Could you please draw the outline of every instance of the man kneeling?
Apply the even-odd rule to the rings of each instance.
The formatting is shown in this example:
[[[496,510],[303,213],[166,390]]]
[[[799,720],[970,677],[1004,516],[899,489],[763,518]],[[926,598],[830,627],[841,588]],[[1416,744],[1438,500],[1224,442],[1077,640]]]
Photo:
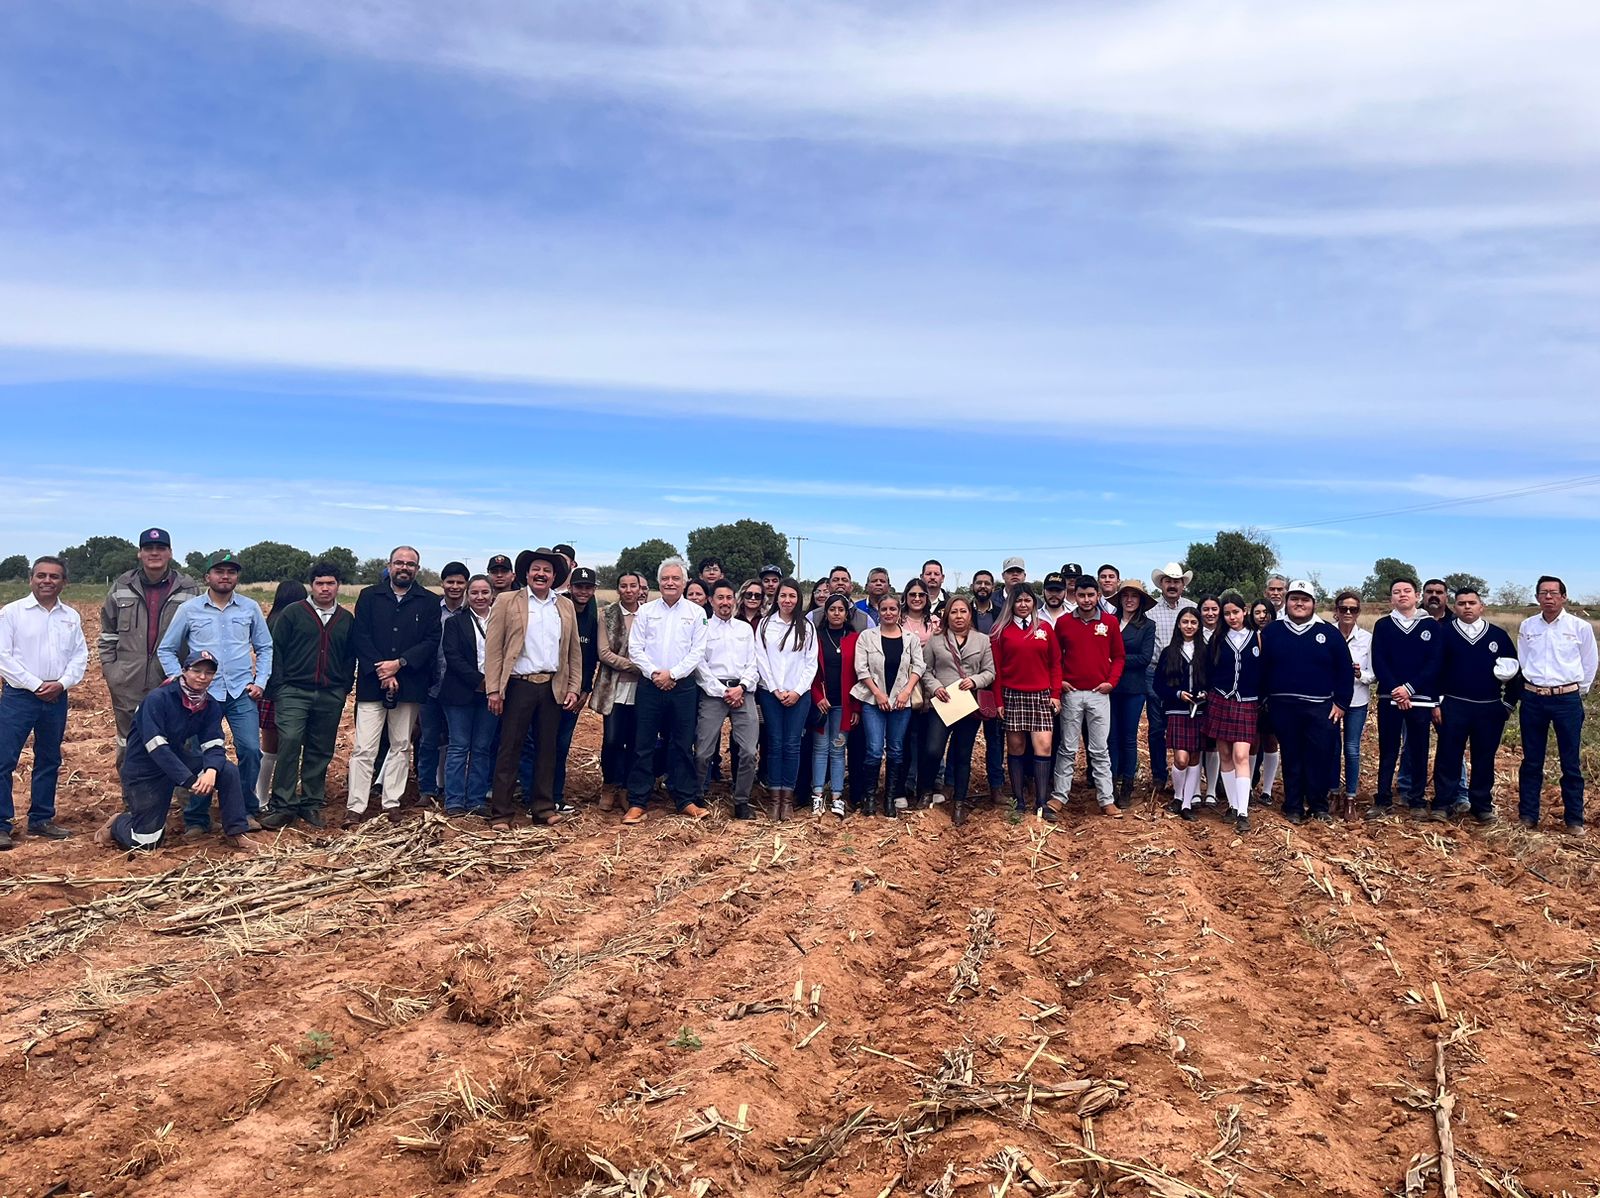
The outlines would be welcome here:
[[[222,822],[224,847],[247,852],[255,845],[245,834],[248,824],[238,767],[228,760],[222,729],[223,707],[207,694],[218,668],[216,657],[204,650],[193,651],[179,677],[149,693],[136,712],[120,772],[126,810],[108,819],[94,834],[96,843],[121,849],[153,849],[161,842],[175,789],[184,786],[197,796],[216,795]],[[192,758],[184,750],[192,738],[199,746],[200,755]]]

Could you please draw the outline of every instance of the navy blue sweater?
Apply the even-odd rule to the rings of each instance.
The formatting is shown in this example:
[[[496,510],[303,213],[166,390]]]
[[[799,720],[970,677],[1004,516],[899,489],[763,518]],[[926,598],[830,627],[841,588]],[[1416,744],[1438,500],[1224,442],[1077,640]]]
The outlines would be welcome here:
[[[1269,699],[1294,699],[1316,702],[1329,700],[1342,709],[1348,710],[1352,698],[1354,681],[1349,648],[1335,625],[1315,617],[1300,631],[1288,620],[1276,620],[1261,631],[1262,645],[1261,692]]]
[[[1125,657],[1123,672],[1112,693],[1140,693],[1146,689],[1148,668],[1155,651],[1155,624],[1146,617],[1136,625],[1125,624],[1121,626],[1121,635],[1124,643]]]
[[[1515,657],[1515,643],[1511,633],[1487,623],[1475,642],[1468,639],[1459,620],[1444,625],[1439,638],[1442,642],[1439,688],[1442,696],[1450,700],[1481,704],[1500,702],[1510,709],[1520,697],[1524,680],[1519,672],[1509,683],[1502,684],[1494,675],[1495,660],[1501,657]]]
[[[1190,704],[1179,697],[1179,693],[1186,691],[1196,696],[1197,703],[1203,706],[1205,700],[1204,689],[1196,681],[1195,661],[1178,658],[1181,662],[1179,683],[1175,686],[1169,681],[1167,667],[1172,658],[1168,655],[1178,653],[1176,635],[1173,645],[1163,651],[1154,675],[1155,691],[1165,714],[1190,714]],[[1196,655],[1203,655],[1206,647],[1201,644],[1196,646]]]
[[[1387,702],[1394,688],[1404,685],[1409,690],[1414,705],[1429,706],[1436,704],[1439,692],[1438,685],[1445,625],[1424,614],[1420,614],[1408,633],[1388,615],[1379,619],[1373,629],[1372,658],[1378,696]]]
[[[1258,635],[1253,634],[1241,651],[1236,651],[1228,640],[1229,629],[1218,629],[1210,644],[1207,677],[1208,686],[1211,691],[1228,698],[1240,701],[1255,701],[1261,696],[1260,685],[1261,652]]]
[[[192,738],[197,740],[200,751],[201,768],[217,768],[228,762],[222,728],[223,705],[214,699],[208,701],[200,712],[192,712],[185,708],[180,685],[171,680],[150,693],[137,709],[127,742],[121,773],[123,781],[130,784],[164,781],[176,787],[192,785],[198,772],[183,752],[183,746]]]

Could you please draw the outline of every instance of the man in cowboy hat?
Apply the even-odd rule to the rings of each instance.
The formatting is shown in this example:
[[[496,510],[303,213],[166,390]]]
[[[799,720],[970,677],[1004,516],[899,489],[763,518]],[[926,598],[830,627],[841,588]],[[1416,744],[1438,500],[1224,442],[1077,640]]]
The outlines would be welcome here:
[[[1185,608],[1194,608],[1197,604],[1184,596],[1184,589],[1193,579],[1193,571],[1185,570],[1180,563],[1174,561],[1152,571],[1151,580],[1160,596],[1148,614],[1155,626],[1154,652],[1147,668],[1147,736],[1153,788],[1158,791],[1167,787],[1169,779],[1166,748],[1166,721],[1162,702],[1155,692],[1156,667],[1160,657],[1171,640],[1179,615]]]
[[[571,598],[554,592],[571,573],[565,555],[545,547],[530,552],[525,576],[526,588],[499,595],[490,612],[484,646],[484,683],[489,711],[501,718],[501,733],[491,792],[491,817],[497,830],[509,828],[522,753],[530,726],[535,728],[538,750],[529,810],[535,822],[550,826],[560,821],[554,794],[561,714],[577,710],[582,689],[583,657],[575,608]]]

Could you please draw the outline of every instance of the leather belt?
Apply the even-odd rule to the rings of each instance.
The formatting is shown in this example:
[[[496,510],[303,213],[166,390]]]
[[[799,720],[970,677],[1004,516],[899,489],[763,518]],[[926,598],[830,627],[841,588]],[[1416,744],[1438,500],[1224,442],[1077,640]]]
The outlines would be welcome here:
[[[514,679],[532,683],[546,683],[551,681],[555,677],[553,673],[546,672],[544,673],[514,673],[510,676]]]
[[[1544,697],[1557,696],[1575,693],[1581,689],[1581,683],[1569,683],[1551,687],[1544,687],[1528,684],[1524,687],[1530,693]]]
[[[719,679],[718,681],[726,688],[739,687],[743,685],[741,680],[737,678]]]

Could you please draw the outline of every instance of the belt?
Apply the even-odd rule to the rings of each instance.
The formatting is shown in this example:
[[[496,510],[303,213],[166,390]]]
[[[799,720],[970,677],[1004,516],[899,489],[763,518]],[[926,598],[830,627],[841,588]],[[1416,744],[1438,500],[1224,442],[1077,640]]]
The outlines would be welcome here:
[[[742,681],[738,678],[733,678],[729,679],[720,679],[718,680],[724,687],[729,688],[742,686]]]
[[[1545,687],[1527,684],[1525,688],[1527,692],[1544,697],[1565,695],[1578,692],[1581,688],[1581,684],[1575,682],[1549,687]]]
[[[542,673],[514,673],[510,676],[514,679],[532,683],[546,683],[551,681],[554,675],[550,672]]]

